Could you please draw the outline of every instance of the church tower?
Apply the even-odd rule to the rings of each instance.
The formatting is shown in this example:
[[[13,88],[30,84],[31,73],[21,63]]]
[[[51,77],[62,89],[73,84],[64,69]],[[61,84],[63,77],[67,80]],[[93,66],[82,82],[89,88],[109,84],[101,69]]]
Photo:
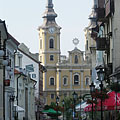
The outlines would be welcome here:
[[[60,101],[67,97],[72,97],[73,90],[74,91],[76,91],[78,95],[82,94],[83,93],[87,93],[89,92],[89,88],[90,74],[90,66],[85,63],[83,55],[84,52],[76,48],[70,51],[68,57],[61,55],[60,48],[60,31],[61,27],[58,26],[55,20],[55,19],[57,16],[53,8],[53,5],[52,0],[47,0],[46,10],[45,11],[43,17],[44,20],[42,25],[38,28],[39,34],[39,56],[40,60],[47,70],[47,72],[43,73],[43,87],[44,103],[50,105],[53,101],[55,104],[56,98],[58,95],[60,99]],[[74,44],[78,45],[79,41],[78,39],[74,39]]]
[[[58,15],[54,12],[52,0],[47,0],[46,10],[45,11],[43,17],[44,20],[43,25],[38,28],[39,34],[39,46],[40,60],[45,66],[50,65],[54,65],[59,61],[60,57],[60,31],[61,27],[58,26],[55,20],[55,19],[57,16]]]
[[[55,92],[57,88],[56,89],[57,84],[55,80],[56,80],[56,64],[59,63],[60,59],[60,31],[61,27],[58,26],[55,19],[57,16],[53,8],[53,4],[52,0],[47,0],[46,10],[45,11],[43,15],[43,24],[38,28],[39,36],[39,58],[43,65],[47,68],[47,72],[43,74],[43,90],[45,94],[46,92],[46,98],[48,97],[49,98],[48,92],[50,95],[50,91],[54,91]],[[48,100],[46,99],[46,103]]]

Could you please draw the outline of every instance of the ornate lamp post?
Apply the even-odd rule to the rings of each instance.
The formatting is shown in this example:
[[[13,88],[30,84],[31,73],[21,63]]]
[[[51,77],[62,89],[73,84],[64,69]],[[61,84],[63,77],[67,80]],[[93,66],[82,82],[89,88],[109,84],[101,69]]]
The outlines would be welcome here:
[[[105,72],[103,67],[101,66],[100,66],[95,70],[98,70],[97,74],[98,76],[98,80],[101,82],[99,86],[100,86],[101,92],[101,120],[103,120],[103,116],[102,103],[103,99],[102,99],[103,85],[102,81],[104,80]]]
[[[73,97],[74,106],[73,115],[73,119],[75,117],[76,109],[75,108],[75,104],[77,97],[77,93],[74,91],[73,95],[72,93]]]
[[[63,107],[63,120],[64,120],[64,104],[65,104],[64,100],[62,101]]]
[[[59,97],[57,95],[56,99],[57,109],[57,120],[58,120],[58,109]]]
[[[95,86],[93,82],[92,82],[90,86],[90,91],[92,99],[92,120],[94,120],[93,113],[93,93],[95,90]]]
[[[80,102],[80,120],[81,120],[81,104],[82,96],[80,94],[79,98]]]

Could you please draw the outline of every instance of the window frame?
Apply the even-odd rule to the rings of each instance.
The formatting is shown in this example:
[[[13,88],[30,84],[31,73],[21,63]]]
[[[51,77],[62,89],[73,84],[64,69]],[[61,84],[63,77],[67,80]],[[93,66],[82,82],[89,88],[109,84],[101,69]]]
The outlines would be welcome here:
[[[50,37],[50,39],[49,39],[49,47],[50,49],[54,49],[54,38],[53,37]],[[52,40],[52,43],[51,43],[51,40]],[[51,45],[52,44],[52,45]]]
[[[49,57],[50,62],[51,61],[54,61],[54,55],[52,53]],[[51,56],[53,56],[53,59],[51,59]]]
[[[67,86],[68,84],[68,76],[63,76],[63,86]],[[66,78],[66,84],[64,84],[64,78]]]
[[[77,64],[78,64],[78,55],[75,55],[74,58],[74,63]],[[77,58],[77,63],[76,61]],[[77,57],[76,58],[76,56],[77,56]]]
[[[85,81],[85,86],[89,86],[90,84],[90,77],[85,77]],[[86,82],[87,83],[86,80],[87,79],[88,79],[88,83],[87,85]]]
[[[54,99],[55,98],[55,94],[53,93],[51,93],[50,96],[51,99]],[[52,96],[53,94],[53,98]]]
[[[54,77],[50,77],[49,80],[49,85],[52,86],[54,86],[55,85],[55,78]],[[51,78],[53,78],[54,80],[54,84],[52,85],[51,82]]]
[[[80,85],[80,75],[77,73],[75,73],[73,77],[73,85]],[[78,78],[78,84],[75,84],[75,79],[74,79],[77,74]]]

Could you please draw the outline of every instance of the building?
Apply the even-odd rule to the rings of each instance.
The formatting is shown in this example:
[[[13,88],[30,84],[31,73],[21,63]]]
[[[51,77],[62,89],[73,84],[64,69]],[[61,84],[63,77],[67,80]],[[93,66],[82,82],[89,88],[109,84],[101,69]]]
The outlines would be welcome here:
[[[87,26],[84,30],[85,34],[85,52],[86,60],[88,64],[90,63],[91,64],[91,68],[92,74],[91,73],[92,78],[91,76],[91,81],[95,82],[96,80],[96,69],[95,71],[96,63],[96,44],[95,40],[91,37],[91,29],[96,26],[96,15],[94,10],[93,8],[92,12],[89,17],[90,22],[88,26],[88,28]]]
[[[15,54],[15,65],[16,71],[17,71],[15,75],[16,75],[15,82],[16,80],[15,86],[17,93],[16,91],[16,95],[18,98],[19,102],[15,103],[18,104],[16,105],[24,109],[24,114],[22,115],[18,110],[18,118],[22,120],[23,118],[31,120],[35,120],[36,118],[35,111],[36,113],[37,108],[36,99],[38,99],[40,93],[39,90],[40,84],[41,86],[40,79],[40,62],[38,60],[38,56],[37,52],[36,54],[31,53],[28,48],[25,44],[21,43],[18,48],[17,52]]]
[[[5,42],[8,38],[8,33],[6,27],[5,21],[2,21],[0,18],[0,79],[1,77],[0,82],[0,102],[1,100],[0,105],[0,118],[1,120],[5,120],[5,99],[4,88],[5,90],[4,83],[4,79],[5,79],[3,75],[5,75],[5,71],[4,73],[5,69],[5,68],[3,64],[4,58],[3,59],[5,49],[3,47],[6,45],[4,44]]]
[[[73,91],[75,91],[79,94],[81,94],[85,93],[89,91],[89,83],[91,79],[90,66],[84,59],[84,52],[80,50],[76,47],[72,50],[67,53],[69,53],[69,57],[68,58],[65,56],[61,55],[60,48],[60,31],[61,27],[57,25],[55,19],[57,16],[58,15],[54,12],[52,0],[47,0],[47,3],[46,10],[43,16],[44,20],[43,24],[38,28],[39,36],[39,52],[40,60],[47,70],[47,72],[45,73],[43,73],[43,88],[45,100],[46,104],[51,104],[51,102],[55,102],[57,94],[59,97],[60,95],[61,101],[64,97],[68,97],[72,95]],[[76,46],[79,42],[79,40],[78,39],[74,39],[73,41]]]
[[[119,43],[115,42],[119,40],[115,38],[116,32],[115,34],[115,29],[118,25],[119,23],[118,21],[120,20],[116,19],[116,18],[118,14],[119,8],[116,6],[120,3],[118,1],[110,0],[94,0],[94,10],[96,14],[96,19],[95,17],[96,25],[92,27],[91,32],[91,37],[95,40],[96,44],[96,59],[97,63],[96,64],[97,66],[102,65],[104,66],[105,70],[105,79],[106,83],[110,84],[110,76],[115,70],[119,65],[119,55],[114,51],[118,51],[119,47],[117,46],[117,47],[115,46]],[[119,37],[119,35],[116,36]],[[117,54],[117,59],[116,57]],[[117,67],[116,65],[117,63]]]

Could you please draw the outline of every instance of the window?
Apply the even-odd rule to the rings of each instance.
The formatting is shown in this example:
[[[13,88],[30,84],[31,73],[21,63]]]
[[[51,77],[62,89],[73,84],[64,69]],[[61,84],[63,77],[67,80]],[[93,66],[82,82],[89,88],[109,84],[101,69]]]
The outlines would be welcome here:
[[[42,39],[40,39],[40,49],[42,49]]]
[[[54,94],[51,94],[51,99],[54,99]]]
[[[52,76],[50,79],[50,85],[54,85],[54,78]]]
[[[54,48],[54,40],[51,38],[49,41],[49,48]]]
[[[88,86],[89,86],[89,77],[86,77],[85,80],[85,85]]]
[[[67,85],[67,77],[63,77],[63,85]]]
[[[50,55],[50,61],[53,61],[54,59],[54,55]]]
[[[79,85],[79,75],[74,75],[74,85]]]
[[[78,62],[78,57],[79,56],[75,55],[75,62],[73,63],[77,64]]]
[[[32,78],[36,78],[36,74],[32,74]]]

